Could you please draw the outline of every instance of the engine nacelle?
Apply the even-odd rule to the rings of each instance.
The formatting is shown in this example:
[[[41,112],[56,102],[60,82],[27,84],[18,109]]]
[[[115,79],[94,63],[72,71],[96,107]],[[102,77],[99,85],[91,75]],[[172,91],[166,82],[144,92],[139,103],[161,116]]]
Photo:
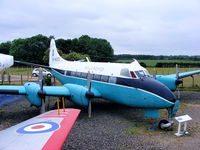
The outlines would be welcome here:
[[[27,94],[26,97],[31,104],[37,106],[41,106],[42,102],[41,104],[41,99],[38,95],[38,90],[39,92],[40,88],[39,84],[31,82],[28,82],[24,84],[24,86],[26,90]]]
[[[71,100],[77,104],[83,106],[88,106],[89,100],[86,96],[86,92],[88,91],[87,87],[82,86],[74,84],[65,84],[64,86],[68,88],[70,92],[71,96]]]
[[[170,89],[170,90],[175,91],[177,87],[176,80],[178,79],[174,78],[173,78],[165,76],[160,75],[156,75],[156,80],[160,81],[162,83]]]

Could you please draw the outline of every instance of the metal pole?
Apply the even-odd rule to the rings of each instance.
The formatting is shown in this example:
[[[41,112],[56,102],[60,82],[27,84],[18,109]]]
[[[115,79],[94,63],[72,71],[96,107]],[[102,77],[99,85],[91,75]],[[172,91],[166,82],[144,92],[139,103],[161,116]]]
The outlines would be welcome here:
[[[192,84],[193,82],[193,88],[194,86],[194,76],[191,76],[193,81]]]

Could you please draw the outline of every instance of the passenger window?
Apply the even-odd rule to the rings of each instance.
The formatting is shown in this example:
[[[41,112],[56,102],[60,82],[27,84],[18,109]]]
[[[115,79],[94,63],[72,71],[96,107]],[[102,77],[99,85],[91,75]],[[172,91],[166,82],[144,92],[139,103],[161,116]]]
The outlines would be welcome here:
[[[76,76],[79,77],[81,76],[81,72],[77,72]]]
[[[93,80],[94,75],[92,74],[88,74],[87,77],[88,78],[91,80]]]
[[[94,76],[94,80],[96,80],[100,81],[101,77],[101,75],[99,75],[95,74]]]
[[[109,82],[108,81],[109,76],[102,75],[101,77],[101,81],[105,82]]]
[[[76,72],[72,71],[71,74],[71,76],[76,76]]]
[[[121,68],[120,74],[121,76],[130,77],[131,77],[130,74],[129,69],[125,68],[124,68],[122,70]]]
[[[110,76],[109,79],[109,83],[116,83],[117,80],[116,77],[114,77]]]
[[[87,73],[81,73],[81,77],[83,78],[87,78]]]
[[[67,75],[71,75],[71,71],[67,71],[66,75],[67,73]]]

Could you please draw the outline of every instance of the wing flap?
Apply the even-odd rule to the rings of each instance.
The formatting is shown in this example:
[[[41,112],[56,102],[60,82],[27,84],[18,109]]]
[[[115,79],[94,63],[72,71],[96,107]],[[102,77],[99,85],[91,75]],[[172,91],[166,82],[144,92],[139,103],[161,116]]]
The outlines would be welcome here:
[[[60,113],[59,116],[57,110],[55,110],[45,113],[33,118],[14,126],[9,128],[2,131],[0,131],[0,149],[6,149],[4,150],[13,149],[30,149],[28,150],[35,149],[45,149],[43,150],[49,149],[47,150],[52,149],[56,150],[61,148],[65,141],[80,112],[80,110],[76,109],[65,109],[65,111],[60,109]]]

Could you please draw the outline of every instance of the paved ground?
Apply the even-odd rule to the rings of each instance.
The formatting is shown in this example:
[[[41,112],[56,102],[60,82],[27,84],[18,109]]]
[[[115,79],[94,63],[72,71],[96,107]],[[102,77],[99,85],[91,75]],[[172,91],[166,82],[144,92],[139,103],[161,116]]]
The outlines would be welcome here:
[[[177,115],[189,114],[194,120],[190,122],[188,126],[188,130],[190,134],[186,136],[178,137],[174,136],[174,134],[177,130],[177,123],[174,124],[173,128],[169,131],[161,131],[157,129],[153,130],[149,130],[149,128],[156,124],[160,120],[156,119],[143,118],[143,110],[141,109],[132,108],[117,104],[108,102],[103,100],[97,100],[93,101],[92,106],[93,109],[92,118],[88,118],[86,108],[81,108],[81,113],[76,122],[67,140],[64,145],[63,149],[91,149],[100,150],[104,149],[108,150],[117,149],[121,150],[134,149],[141,150],[145,149],[156,150],[164,149],[183,150],[187,150],[189,149],[196,150],[200,149],[200,92],[182,92],[181,103],[181,108]],[[25,100],[21,100],[13,104],[10,104],[1,108],[0,111],[0,130],[8,127],[39,114],[39,111],[33,107],[29,107],[29,103]],[[78,106],[70,102],[66,102],[68,107],[79,108]],[[163,118],[166,116],[164,111],[161,112]],[[53,101],[51,105],[53,109]]]

